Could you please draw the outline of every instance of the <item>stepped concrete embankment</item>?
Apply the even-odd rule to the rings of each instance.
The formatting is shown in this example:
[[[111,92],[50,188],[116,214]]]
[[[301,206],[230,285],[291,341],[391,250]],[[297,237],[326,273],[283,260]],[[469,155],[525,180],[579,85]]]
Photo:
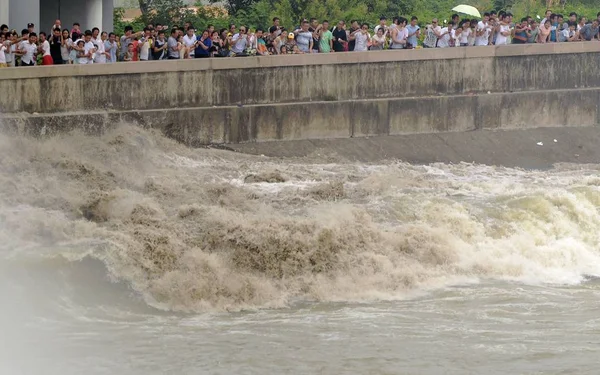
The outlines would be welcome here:
[[[96,133],[120,122],[133,122],[142,126],[159,128],[167,135],[192,146],[219,144],[368,137],[507,129],[526,129],[542,127],[594,127],[600,123],[600,73],[600,42],[525,45],[326,54],[170,61],[0,69],[0,91],[8,94],[0,96],[0,107],[3,129],[33,134],[52,134],[77,128]]]

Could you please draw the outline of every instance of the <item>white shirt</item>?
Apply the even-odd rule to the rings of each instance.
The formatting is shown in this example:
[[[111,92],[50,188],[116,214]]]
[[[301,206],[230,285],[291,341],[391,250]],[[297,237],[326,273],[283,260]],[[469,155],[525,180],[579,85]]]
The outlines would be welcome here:
[[[99,38],[92,40],[96,49],[96,55],[94,61],[94,63],[106,63],[105,46],[103,41]]]
[[[4,52],[5,58],[5,62],[8,63],[12,63],[13,59],[13,49],[14,45],[11,45],[9,41],[7,41],[5,45],[6,49]]]
[[[191,37],[190,37],[186,34],[183,38],[183,44],[188,48],[194,46],[197,40],[197,38],[195,34]],[[194,49],[190,50],[189,55],[194,55],[195,53]]]
[[[8,48],[4,45],[0,45],[0,64],[6,64],[6,59],[5,52],[7,49]]]
[[[238,33],[233,36],[232,41],[234,44],[232,51],[235,53],[243,53],[246,48],[247,44],[247,38],[241,37],[243,38],[240,38],[240,34]]]
[[[408,30],[405,28],[401,29],[397,28],[396,40],[400,41],[403,40],[407,40],[408,36]],[[398,45],[400,44],[396,44],[393,39],[392,41],[392,45]],[[400,45],[402,48],[406,45]]]
[[[461,44],[468,44],[468,39],[471,34],[471,29],[469,28],[465,29],[464,28],[460,35],[459,42]]]
[[[441,48],[445,48],[450,47],[450,40],[451,38],[455,38],[455,31],[452,29],[447,28],[449,27],[445,27],[441,30],[441,34],[445,34],[440,38],[438,40],[438,47]]]
[[[510,26],[501,24],[500,27],[498,34],[497,32],[496,41],[496,45],[507,45],[508,43],[508,36],[506,36],[502,35],[502,32],[509,32],[510,30]]]
[[[86,42],[84,46],[84,54],[86,54],[87,55],[91,49],[95,48],[95,46],[93,42],[91,40],[90,42]],[[91,64],[93,63],[93,59],[86,57],[80,57],[78,61],[79,61],[79,64]]]
[[[42,43],[41,47],[43,52],[43,56],[50,56],[50,46],[48,41],[46,40]]]
[[[367,32],[367,34],[363,34],[362,32],[359,32],[355,34],[355,46],[354,51],[367,51],[368,49],[368,43],[367,43],[370,38],[370,36]]]
[[[61,56],[64,61],[68,62],[70,59],[69,54],[70,56],[70,52],[69,48],[72,47],[73,43],[72,39],[68,38],[70,39],[65,40],[64,43],[61,44]]]
[[[428,25],[426,29],[426,35],[423,44],[431,48],[437,47],[436,46],[438,39],[434,31],[441,33],[441,27],[439,26]]]
[[[489,43],[489,39],[490,29],[488,26],[488,24],[482,21],[479,21],[477,25],[476,30],[478,32],[484,31],[483,35],[475,37],[475,46],[487,46]]]
[[[372,49],[376,49],[380,50],[384,48],[383,47],[385,44],[386,38],[383,34],[380,38],[377,34],[375,35],[373,35],[372,38],[373,41],[376,41],[380,44],[376,47],[372,47]]]
[[[140,50],[139,59],[142,60],[147,61],[149,58],[150,44],[149,40],[144,38],[144,39],[141,40],[142,44],[140,46]]]
[[[562,41],[567,42],[568,42],[570,38],[574,35],[575,32],[571,33],[571,30],[569,29],[565,29],[561,31],[563,39]]]
[[[23,57],[22,55],[21,61],[22,61],[28,64],[31,64],[31,62],[35,62],[35,51],[37,50],[37,46],[35,44],[31,44],[29,41],[25,41],[27,42],[23,43],[23,47],[22,49],[24,52]]]

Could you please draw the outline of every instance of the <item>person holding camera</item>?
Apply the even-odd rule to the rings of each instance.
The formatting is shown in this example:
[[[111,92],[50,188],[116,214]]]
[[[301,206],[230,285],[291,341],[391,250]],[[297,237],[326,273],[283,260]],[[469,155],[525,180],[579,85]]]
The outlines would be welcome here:
[[[531,29],[528,23],[527,22],[527,18],[522,18],[520,24],[516,24],[515,27],[515,32],[512,41],[513,44],[523,44],[527,43],[528,40],[531,35]]]

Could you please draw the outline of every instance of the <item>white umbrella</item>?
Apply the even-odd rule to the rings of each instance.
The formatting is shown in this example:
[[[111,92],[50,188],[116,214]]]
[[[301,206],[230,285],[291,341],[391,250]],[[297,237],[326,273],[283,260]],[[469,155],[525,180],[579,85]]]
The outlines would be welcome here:
[[[479,11],[474,7],[469,5],[466,5],[462,4],[464,5],[459,5],[453,8],[452,10],[456,12],[476,17],[481,18],[481,15]]]

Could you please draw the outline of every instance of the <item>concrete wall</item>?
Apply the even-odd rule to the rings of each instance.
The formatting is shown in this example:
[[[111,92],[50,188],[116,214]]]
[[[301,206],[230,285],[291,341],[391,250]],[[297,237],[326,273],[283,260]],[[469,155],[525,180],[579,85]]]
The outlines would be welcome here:
[[[571,126],[594,126],[600,123],[600,75],[596,72],[600,62],[600,43],[566,43],[559,44],[354,53],[302,56],[284,56],[156,62],[106,65],[21,68],[0,70],[0,90],[14,94],[0,97],[0,108],[7,126],[36,134],[82,127],[95,132],[119,121],[133,121],[145,126],[161,128],[166,134],[192,145],[278,140],[290,140],[496,129]]]

